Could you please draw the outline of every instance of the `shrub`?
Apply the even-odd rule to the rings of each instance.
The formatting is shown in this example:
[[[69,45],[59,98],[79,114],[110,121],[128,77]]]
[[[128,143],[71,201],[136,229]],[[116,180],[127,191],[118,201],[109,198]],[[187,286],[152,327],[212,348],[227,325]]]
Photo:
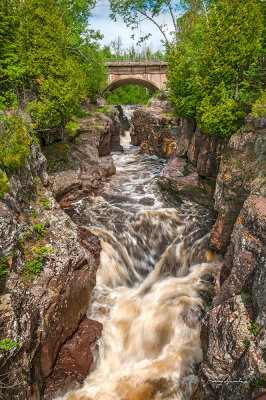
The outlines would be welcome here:
[[[19,342],[17,341],[13,341],[9,338],[5,338],[0,340],[0,349],[9,350],[12,348],[13,348],[19,344]]]
[[[4,280],[8,272],[7,265],[7,257],[3,257],[1,258],[0,259],[0,281]]]
[[[40,276],[41,269],[47,259],[48,254],[50,254],[54,251],[49,247],[32,247],[31,251],[32,255],[32,258],[27,258],[26,261],[26,268],[25,273],[26,277],[28,277],[32,275],[36,276]]]

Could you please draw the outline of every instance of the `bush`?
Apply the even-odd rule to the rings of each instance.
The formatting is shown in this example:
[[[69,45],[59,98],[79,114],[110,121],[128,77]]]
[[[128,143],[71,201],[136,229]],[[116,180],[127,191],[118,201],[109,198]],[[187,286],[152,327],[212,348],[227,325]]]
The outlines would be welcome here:
[[[23,121],[22,117],[16,112],[12,116],[8,117],[3,114],[4,113],[0,114],[0,199],[10,188],[8,184],[8,179],[4,171],[9,172],[17,168],[24,166],[26,157],[29,155],[31,142],[26,126]]]

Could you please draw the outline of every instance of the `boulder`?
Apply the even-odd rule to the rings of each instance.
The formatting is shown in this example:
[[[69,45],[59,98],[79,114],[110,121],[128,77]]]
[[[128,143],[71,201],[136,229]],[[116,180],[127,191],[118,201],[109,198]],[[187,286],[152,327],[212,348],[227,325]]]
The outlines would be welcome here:
[[[158,179],[158,183],[160,187],[173,193],[178,199],[187,199],[206,206],[212,207],[215,182],[213,179],[204,179],[199,176],[196,171],[196,168],[191,165],[185,158],[173,157],[166,165],[161,172]]]
[[[111,155],[111,151],[123,151],[122,146],[120,144],[121,125],[118,116],[118,112],[115,107],[110,107],[106,113],[97,111],[87,113],[87,115],[77,120],[77,127],[71,131],[69,130],[65,132],[65,140],[60,142],[53,143],[52,145],[43,147],[42,150],[47,158],[50,183],[49,187],[53,193],[56,199],[63,207],[67,207],[73,202],[91,193],[94,189],[98,188],[102,180],[115,173],[115,169]]]
[[[83,381],[95,367],[98,355],[98,351],[99,347],[97,341],[101,335],[102,328],[102,324],[96,321],[86,318],[79,324],[77,331],[65,342],[61,348],[59,353],[51,375],[47,379],[43,399],[46,400],[51,400],[75,387],[77,383],[81,384]]]

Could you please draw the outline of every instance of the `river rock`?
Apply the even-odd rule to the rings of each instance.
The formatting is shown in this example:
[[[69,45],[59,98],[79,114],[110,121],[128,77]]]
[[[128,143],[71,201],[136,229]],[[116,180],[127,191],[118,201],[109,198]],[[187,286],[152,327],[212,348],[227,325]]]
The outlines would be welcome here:
[[[71,338],[66,341],[61,348],[59,353],[52,373],[46,381],[46,385],[43,400],[51,400],[57,396],[75,387],[77,383],[82,383],[83,381],[95,367],[98,355],[98,347],[97,341],[101,335],[102,328],[102,324],[96,321],[86,318],[79,324],[78,329]]]
[[[251,192],[253,194],[265,195],[265,185],[266,167],[265,163],[266,143],[266,128],[258,129],[252,124],[246,124],[235,134],[231,138],[222,156],[216,183],[215,196],[215,208],[218,212],[218,218],[212,230],[211,241],[211,245],[213,249],[223,252],[225,251],[229,243],[234,224],[245,201]]]
[[[263,356],[265,349],[264,317],[265,313],[265,276],[266,250],[264,245],[266,241],[266,200],[263,196],[250,195],[246,201],[234,227],[230,245],[226,253],[220,272],[216,277],[215,295],[213,300],[212,307],[203,321],[202,336],[204,353],[204,360],[199,373],[199,385],[191,399],[221,400],[225,399],[240,400],[250,400],[256,395],[263,392],[264,378],[266,371],[266,366]]]
[[[175,153],[176,145],[181,132],[181,128],[179,125],[180,119],[155,108],[152,107],[148,108],[140,108],[135,111],[132,116],[132,121],[133,127],[131,131],[131,140],[132,144],[137,146],[140,145],[142,152],[156,155],[163,158],[168,158]]]
[[[9,176],[10,191],[0,202],[0,258],[9,272],[1,282],[0,303],[0,338],[19,342],[8,350],[0,349],[1,396],[7,400],[39,399],[47,378],[51,374],[60,349],[65,342],[75,333],[90,304],[91,293],[95,283],[97,267],[99,263],[100,244],[96,236],[79,233],[77,227],[61,209],[50,192],[42,185],[41,178],[46,182],[45,172],[41,167],[45,160],[38,145],[32,144],[31,153],[24,166]],[[29,272],[29,261],[35,260],[35,249],[47,250],[51,249],[38,265],[40,272]],[[37,171],[42,171],[40,178]],[[32,268],[38,267],[33,263]]]
[[[160,187],[171,192],[180,199],[188,199],[200,204],[211,206],[213,203],[213,198],[215,183],[214,179],[204,179],[199,176],[195,168],[185,158],[173,157],[166,165],[161,172],[158,179],[158,183]]]

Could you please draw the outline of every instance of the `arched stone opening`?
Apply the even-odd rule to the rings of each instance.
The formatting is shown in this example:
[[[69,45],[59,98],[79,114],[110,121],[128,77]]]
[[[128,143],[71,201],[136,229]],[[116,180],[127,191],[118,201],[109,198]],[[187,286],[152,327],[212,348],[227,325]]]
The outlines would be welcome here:
[[[128,78],[114,80],[103,92],[103,94],[107,93],[109,91],[113,91],[118,88],[123,86],[132,85],[137,85],[145,87],[154,92],[159,89],[154,83],[148,80],[141,79],[139,78],[130,77]]]

